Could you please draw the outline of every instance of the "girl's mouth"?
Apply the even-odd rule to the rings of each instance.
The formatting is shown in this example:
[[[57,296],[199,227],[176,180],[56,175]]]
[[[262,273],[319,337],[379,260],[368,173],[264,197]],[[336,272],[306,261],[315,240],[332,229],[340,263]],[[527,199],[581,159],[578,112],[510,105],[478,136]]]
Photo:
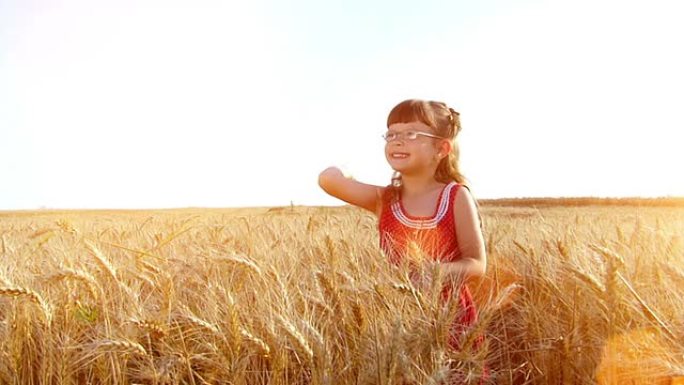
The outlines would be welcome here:
[[[389,154],[391,155],[389,156],[394,159],[404,159],[408,157],[409,155],[408,153],[404,153],[397,152]]]

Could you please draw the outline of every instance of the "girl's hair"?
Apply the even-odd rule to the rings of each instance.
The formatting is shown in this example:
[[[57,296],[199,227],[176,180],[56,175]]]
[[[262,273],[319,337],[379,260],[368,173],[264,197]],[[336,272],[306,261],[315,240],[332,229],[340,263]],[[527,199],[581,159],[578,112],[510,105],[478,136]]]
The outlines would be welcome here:
[[[397,104],[390,112],[387,121],[387,126],[396,123],[406,123],[418,121],[432,128],[436,135],[449,139],[453,149],[447,156],[440,161],[435,173],[435,179],[442,183],[456,182],[468,186],[467,180],[459,170],[459,149],[456,137],[461,130],[459,113],[442,102],[410,99]],[[392,178],[391,188],[395,193],[396,198],[401,187],[401,176],[400,172],[395,172]]]

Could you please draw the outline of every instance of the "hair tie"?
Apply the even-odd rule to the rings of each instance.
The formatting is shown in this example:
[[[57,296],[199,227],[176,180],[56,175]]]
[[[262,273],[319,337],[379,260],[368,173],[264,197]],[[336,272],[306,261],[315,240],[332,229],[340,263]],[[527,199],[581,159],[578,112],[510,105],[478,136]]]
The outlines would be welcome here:
[[[458,118],[460,114],[455,110],[450,107],[448,108],[449,112],[449,120],[451,125],[453,126],[455,130],[454,135],[456,135],[461,131],[461,127],[459,122],[455,122],[456,118]]]
[[[457,111],[450,107],[448,109],[450,113],[450,120],[453,121],[453,117],[454,115],[458,116],[461,115]]]

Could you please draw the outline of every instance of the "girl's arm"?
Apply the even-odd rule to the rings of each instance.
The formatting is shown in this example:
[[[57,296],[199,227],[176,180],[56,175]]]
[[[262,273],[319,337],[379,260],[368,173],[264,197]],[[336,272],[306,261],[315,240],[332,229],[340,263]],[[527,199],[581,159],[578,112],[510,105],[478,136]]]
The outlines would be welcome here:
[[[329,167],[320,173],[318,180],[319,185],[324,191],[330,195],[353,205],[363,208],[372,212],[379,216],[381,207],[381,198],[384,187],[361,183],[350,177],[346,177],[337,167]]]
[[[481,229],[476,205],[468,189],[461,186],[456,193],[454,204],[454,216],[457,239],[461,255],[461,259],[455,262],[445,263],[442,264],[444,276],[449,278],[464,282],[469,279],[483,276],[485,274],[487,261],[484,238]]]

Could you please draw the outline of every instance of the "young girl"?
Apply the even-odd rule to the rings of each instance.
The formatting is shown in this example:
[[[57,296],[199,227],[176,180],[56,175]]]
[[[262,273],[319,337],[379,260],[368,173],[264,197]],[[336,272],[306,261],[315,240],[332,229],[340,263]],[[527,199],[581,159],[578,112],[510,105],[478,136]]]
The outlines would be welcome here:
[[[392,263],[399,263],[406,258],[410,258],[416,247],[438,267],[445,282],[442,295],[459,295],[461,311],[452,328],[449,343],[450,347],[458,350],[461,334],[477,320],[477,313],[466,281],[484,275],[486,267],[486,256],[481,224],[477,206],[465,183],[458,164],[459,152],[456,138],[461,129],[458,112],[441,102],[418,100],[406,100],[394,107],[389,114],[387,122],[388,131],[384,134],[386,159],[395,172],[391,185],[384,187],[361,183],[347,177],[336,167],[327,168],[319,175],[319,184],[324,191],[337,198],[375,213],[379,219],[380,245]]]

